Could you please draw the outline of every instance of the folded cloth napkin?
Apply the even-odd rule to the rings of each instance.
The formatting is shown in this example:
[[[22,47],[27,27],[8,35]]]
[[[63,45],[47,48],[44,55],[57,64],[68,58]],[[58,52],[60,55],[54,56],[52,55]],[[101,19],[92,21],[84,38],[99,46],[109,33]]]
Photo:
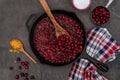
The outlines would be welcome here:
[[[104,63],[109,62],[114,60],[116,56],[114,55],[118,54],[118,53],[120,49],[119,45],[118,45],[116,40],[112,37],[106,28],[94,27],[96,28],[91,29],[88,33],[86,47],[86,51],[88,55],[97,60]],[[73,65],[73,66],[69,75],[68,80],[109,80],[106,78],[101,74],[96,71],[97,69],[92,63],[87,60],[82,58],[82,59],[77,60]]]

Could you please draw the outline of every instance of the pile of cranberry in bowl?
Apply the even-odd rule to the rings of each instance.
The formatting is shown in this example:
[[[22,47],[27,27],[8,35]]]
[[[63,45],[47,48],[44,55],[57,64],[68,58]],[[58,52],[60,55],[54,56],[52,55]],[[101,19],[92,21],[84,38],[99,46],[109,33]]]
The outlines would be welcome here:
[[[33,53],[37,54],[37,57],[39,57],[38,55],[42,56],[42,57],[47,63],[57,65],[61,65],[69,63],[76,59],[82,53],[85,43],[85,34],[83,25],[79,19],[73,14],[68,14],[68,12],[55,11],[55,13],[53,13],[56,20],[63,28],[64,29],[69,33],[70,37],[67,35],[62,35],[57,38],[56,36],[55,29],[55,28],[50,20],[46,14],[43,15],[37,19],[35,24],[33,26],[31,30],[32,32],[32,37],[30,37],[30,39],[32,42],[32,48],[34,48],[36,52]]]

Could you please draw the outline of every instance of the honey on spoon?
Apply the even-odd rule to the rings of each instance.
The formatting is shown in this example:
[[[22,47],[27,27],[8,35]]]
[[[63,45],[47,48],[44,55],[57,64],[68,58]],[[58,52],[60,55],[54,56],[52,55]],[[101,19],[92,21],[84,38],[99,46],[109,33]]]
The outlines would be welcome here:
[[[31,55],[27,53],[23,47],[23,45],[21,41],[17,39],[14,39],[10,41],[10,44],[13,49],[23,52],[32,62],[36,64],[37,63],[35,59],[34,58],[33,59]]]

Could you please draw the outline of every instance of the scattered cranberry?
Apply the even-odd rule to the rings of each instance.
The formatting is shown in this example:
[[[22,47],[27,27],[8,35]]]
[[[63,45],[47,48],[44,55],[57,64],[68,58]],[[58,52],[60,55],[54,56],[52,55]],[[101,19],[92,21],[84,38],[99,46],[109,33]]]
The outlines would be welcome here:
[[[29,78],[25,78],[25,80],[29,80]]]
[[[18,70],[22,72],[18,75],[19,74],[15,75],[15,79],[17,80],[22,77],[23,78],[25,79],[23,80],[29,80],[28,76],[29,78],[30,77],[32,79],[34,79],[34,76],[29,76],[29,74],[27,72],[26,70],[28,70],[29,68],[28,64],[29,66],[29,62],[27,61],[22,61],[22,63],[20,57],[18,57],[16,61],[17,61],[21,64],[17,66],[17,69],[20,69]],[[22,66],[26,67],[23,69],[27,69],[25,70],[26,71],[26,72],[24,72],[21,71],[23,67]],[[10,66],[9,69],[12,70],[13,70],[13,66]]]
[[[15,75],[15,79],[19,79],[19,75]]]
[[[95,22],[97,25],[98,23],[98,25],[107,23],[110,17],[110,13],[105,7],[99,6],[95,8],[92,12],[92,18]]]
[[[25,69],[28,70],[29,68],[29,66],[25,66]]]
[[[25,61],[25,65],[28,65],[30,63],[27,61]]]
[[[28,73],[25,73],[25,77],[28,77]]]
[[[21,60],[20,56],[19,58],[18,56],[17,61],[20,62]]]
[[[10,66],[9,69],[12,70],[14,69],[13,66]]]
[[[21,65],[24,66],[25,64],[25,62],[21,62]]]
[[[20,73],[21,78],[22,77],[25,77],[25,74],[24,73]]]
[[[82,47],[84,42],[84,32],[80,25],[80,23],[75,20],[71,17],[64,15],[58,15],[56,16],[55,17],[55,18],[60,25],[70,34],[71,38],[66,35],[62,35],[58,37],[60,38],[56,38],[55,31],[55,29],[53,25],[49,19],[50,18],[45,18],[40,22],[39,23],[34,32],[34,36],[33,38],[35,46],[37,49],[37,50],[40,54],[41,55],[48,61],[52,63],[57,63],[55,64],[64,63],[70,62],[70,61],[75,59],[79,53],[80,55],[83,49]]]
[[[35,77],[36,76],[32,75],[31,74],[30,79],[35,79]]]
[[[23,68],[20,66],[18,66],[18,69],[21,70]]]

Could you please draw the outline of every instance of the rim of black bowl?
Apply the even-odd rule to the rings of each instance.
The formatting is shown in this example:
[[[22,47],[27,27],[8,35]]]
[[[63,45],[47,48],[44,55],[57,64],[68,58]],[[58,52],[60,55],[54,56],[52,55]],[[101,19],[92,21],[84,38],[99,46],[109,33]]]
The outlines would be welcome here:
[[[79,22],[80,27],[83,31],[84,38],[83,36],[84,39],[82,47],[83,45],[83,49],[81,53],[77,54],[76,58],[72,60],[69,61],[71,62],[59,63],[51,63],[51,62],[46,60],[37,50],[34,44],[33,40],[34,36],[34,32],[36,27],[41,20],[47,17],[47,15],[45,12],[44,14],[39,16],[35,22],[33,24],[30,32],[29,39],[30,45],[32,50],[35,55],[39,60],[41,63],[47,64],[55,66],[61,66],[66,65],[72,62],[78,58],[82,53],[84,49],[86,40],[86,36],[84,26],[83,24],[73,12],[70,12],[62,10],[52,10],[51,12],[55,15],[61,15],[59,14],[66,15],[69,17],[70,17],[76,21]]]

